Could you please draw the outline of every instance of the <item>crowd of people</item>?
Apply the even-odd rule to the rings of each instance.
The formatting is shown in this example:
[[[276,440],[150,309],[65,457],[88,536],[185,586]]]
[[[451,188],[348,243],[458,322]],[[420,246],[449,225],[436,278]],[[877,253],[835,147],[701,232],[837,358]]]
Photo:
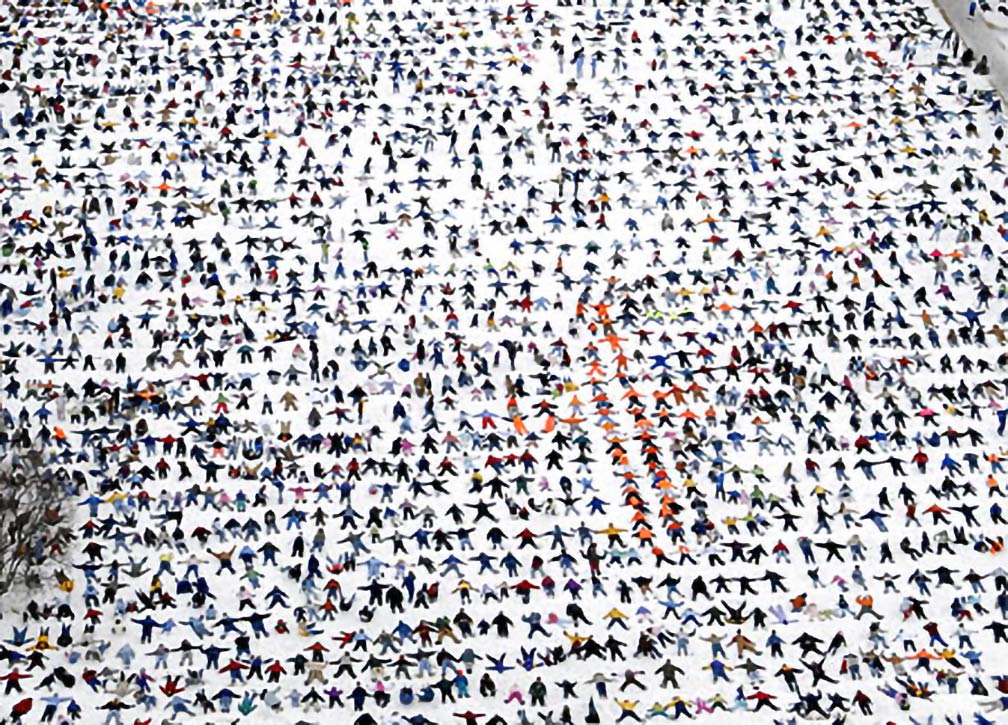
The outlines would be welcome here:
[[[537,725],[744,717],[754,722],[1008,723],[1008,572],[1004,567],[1008,333],[1003,101],[931,4],[920,0],[642,1],[488,3],[321,0],[170,2],[13,0],[0,10],[0,325],[0,461],[15,464],[35,450],[66,498],[20,556],[39,581],[3,596],[1,684],[8,723],[330,722],[336,713],[355,725]]]

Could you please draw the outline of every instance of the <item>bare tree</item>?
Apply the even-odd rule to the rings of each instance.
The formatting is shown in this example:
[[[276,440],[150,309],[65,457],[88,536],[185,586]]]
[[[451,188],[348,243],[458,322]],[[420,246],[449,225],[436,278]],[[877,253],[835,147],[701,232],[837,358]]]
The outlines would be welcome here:
[[[48,564],[56,564],[73,532],[64,524],[64,507],[67,497],[67,477],[63,468],[57,471],[46,464],[43,448],[32,441],[26,430],[20,429],[8,438],[9,445],[0,460],[0,595],[19,589],[32,589],[39,585],[42,569]]]

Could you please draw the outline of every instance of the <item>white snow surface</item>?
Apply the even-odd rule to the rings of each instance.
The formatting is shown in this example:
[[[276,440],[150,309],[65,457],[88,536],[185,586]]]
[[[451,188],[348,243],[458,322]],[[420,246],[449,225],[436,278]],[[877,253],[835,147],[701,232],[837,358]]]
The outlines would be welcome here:
[[[565,704],[580,724],[592,696],[603,724],[619,718],[618,698],[638,701],[637,715],[681,697],[699,720],[788,721],[795,697],[776,673],[783,663],[802,668],[800,689],[842,695],[848,722],[1005,721],[995,706],[1005,647],[985,625],[1005,621],[995,584],[1004,561],[988,549],[1005,531],[989,515],[987,456],[1002,451],[996,411],[1004,409],[1003,345],[997,339],[1004,303],[1002,222],[1001,113],[987,77],[937,61],[947,26],[931,2],[833,3],[518,5],[395,2],[383,4],[204,4],[111,9],[103,23],[96,3],[5,7],[2,67],[19,64],[3,91],[5,239],[14,243],[0,276],[15,309],[3,317],[4,372],[1,405],[14,419],[27,410],[30,431],[65,429],[72,457],[51,463],[85,475],[65,510],[78,538],[44,568],[43,589],[8,601],[2,625],[9,650],[28,656],[44,630],[54,643],[61,622],[23,619],[27,599],[71,606],[71,644],[54,648],[0,709],[34,696],[26,722],[38,722],[48,695],[74,697],[86,723],[105,722],[103,706],[119,696],[123,722],[355,722],[349,692],[381,681],[393,704],[363,706],[379,723],[417,715],[445,724],[467,709],[515,723],[557,721]],[[337,678],[328,663],[322,687],[342,689],[345,709],[294,702],[311,688],[287,660],[319,641],[337,663],[344,631],[378,634],[463,611],[477,623],[504,612],[515,624],[507,639],[490,632],[443,645],[458,657],[467,646],[481,656],[469,677],[471,699],[401,706],[393,668]],[[229,675],[169,656],[167,668],[155,669],[154,648],[192,643],[235,647],[220,618],[263,612],[268,637],[251,639],[251,652],[288,668],[280,683],[242,682],[229,712],[206,712],[192,701],[228,686]],[[278,567],[256,560],[252,607],[239,610],[244,566],[218,574],[213,554],[247,542],[219,527],[261,518],[275,510],[280,531],[247,544],[275,543]],[[370,561],[383,562],[377,580],[398,586],[405,570],[442,591],[431,607],[361,619]],[[365,471],[350,495],[367,547],[353,571],[324,571],[350,554],[338,493],[317,505],[315,488],[345,482],[350,461],[388,460],[393,474]],[[448,510],[458,504],[475,549],[393,551],[392,532],[412,536],[422,523],[401,516],[406,501],[431,510],[432,530],[457,531]],[[625,661],[537,658],[575,635],[604,643],[614,607],[627,616]],[[115,598],[88,627],[84,546],[94,539],[105,545],[94,580],[100,597],[113,559],[124,564]],[[137,401],[137,392],[184,406],[198,396],[185,456],[145,448],[134,428],[142,417],[154,438],[180,437],[190,416]],[[905,445],[874,441],[872,452],[856,452],[854,440],[895,426],[870,422],[888,392],[908,416]],[[804,565],[797,538],[846,544],[856,535],[864,544],[864,586],[854,582],[852,554]],[[684,389],[697,380],[706,398],[670,403],[673,425],[658,427],[659,355],[667,355],[672,380]],[[516,489],[517,460],[499,474],[519,516],[490,494],[488,456],[519,456],[532,452],[527,494]],[[813,681],[794,640],[805,632],[829,642],[840,631],[846,642],[822,661],[834,683]],[[638,544],[624,486],[632,474],[665,565]],[[176,590],[192,554],[209,584],[215,615]],[[965,518],[953,510],[946,525],[923,512],[932,505],[979,507],[952,555],[935,549]],[[328,516],[315,595],[301,587],[319,509]],[[361,435],[362,447],[340,454],[299,449],[298,436]],[[685,655],[669,643],[657,659],[633,657],[641,631],[688,638]],[[418,372],[432,378],[436,450],[423,454],[426,397],[412,390]],[[559,468],[546,465],[555,432],[587,436],[588,465],[579,469],[575,445],[562,450]],[[556,579],[557,593],[485,601],[481,591]],[[709,624],[704,613],[713,605],[766,612],[767,623]],[[936,622],[956,663],[900,659],[932,647],[922,626]],[[317,621],[329,578],[357,597],[348,611]],[[17,132],[14,115],[52,102],[61,87],[66,111]],[[140,408],[110,415],[85,394],[90,379]],[[930,462],[918,471],[914,436],[969,428],[982,439],[920,443]],[[125,551],[112,538],[83,539],[91,493],[103,498],[92,521],[126,534]],[[593,596],[581,525],[603,553],[600,596]],[[402,458],[415,480],[441,479],[447,493],[416,494],[393,473]],[[479,501],[492,501],[505,546],[490,549],[487,520],[471,523]],[[806,451],[816,411],[843,451]],[[567,579],[578,580],[589,626],[566,621]],[[838,611],[871,593],[884,643],[870,640],[872,619]],[[956,583],[922,592],[907,577],[945,565]],[[760,389],[790,396],[778,418],[741,398]],[[518,574],[479,572],[478,552],[519,558]],[[710,636],[724,636],[729,682],[712,682]],[[973,646],[961,646],[951,604],[958,597],[984,610],[963,623]],[[294,556],[284,513],[303,509],[306,555]],[[784,577],[784,593],[754,580],[757,596],[741,594],[736,576],[763,577],[768,568]],[[655,435],[655,465],[643,449],[632,386]],[[309,375],[309,342],[340,371],[314,382]],[[192,713],[176,712],[158,687],[176,675]],[[985,343],[947,341],[975,310]],[[753,500],[761,491],[796,516],[797,533]],[[884,532],[864,519],[885,488],[892,503]],[[515,668],[494,676],[496,696],[477,693],[491,656]],[[563,529],[575,568],[562,572],[549,532]],[[219,392],[235,429],[207,436]],[[726,499],[715,495],[714,440],[723,441]],[[729,541],[766,550],[762,562],[730,561]],[[194,485],[213,490],[213,506],[170,501]],[[805,367],[805,389],[771,371],[778,360]],[[227,467],[208,485],[193,453],[198,450]],[[909,678],[934,692],[930,698],[886,696]],[[158,502],[182,514],[180,548],[160,515]],[[898,491],[904,483],[915,493],[919,526],[906,520]],[[677,686],[663,686],[655,669],[668,659],[684,670]],[[140,617],[176,624],[141,645]],[[145,609],[140,600],[158,587],[176,597],[173,606]],[[78,678],[72,689],[40,683],[58,665]],[[617,587],[634,576],[653,582],[622,604]],[[528,704],[528,686],[540,676],[549,688],[545,707]],[[681,524],[696,564],[681,563],[672,524]],[[423,79],[393,81],[392,50]],[[854,463],[903,460],[904,476],[880,464],[868,480]],[[728,641],[738,629],[761,651],[740,656]],[[387,513],[375,543],[365,520],[372,505]],[[548,636],[529,637],[523,615],[541,613]],[[53,300],[71,310],[70,325],[48,326]],[[489,448],[482,412],[493,413],[502,448]],[[62,70],[65,52],[95,60],[93,69]],[[779,714],[735,697],[773,693]],[[963,382],[970,394],[952,403],[934,389]],[[942,494],[946,452],[964,465]],[[197,362],[199,332],[224,359]],[[619,691],[626,670],[640,671],[645,690]],[[353,401],[335,401],[359,385],[367,394],[360,421]],[[145,668],[154,702],[142,703],[134,677]],[[786,321],[791,339],[769,340],[758,331]],[[773,629],[784,639],[784,657],[772,657],[765,642]],[[232,507],[240,491],[251,501],[262,486],[267,506]],[[690,597],[694,578],[705,578],[714,601]],[[278,585],[289,604],[267,610],[265,594]],[[860,681],[840,672],[847,654],[861,661]],[[858,689],[873,698],[870,716],[850,703]],[[738,382],[725,376],[735,347],[743,360]],[[543,400],[555,404],[555,431],[537,413]],[[238,167],[243,149],[250,153],[256,189]],[[833,530],[816,532],[817,493]],[[940,670],[962,673],[955,694],[937,677]],[[873,330],[862,322],[869,294],[878,303]],[[283,467],[283,499],[263,472]],[[612,678],[605,698],[587,681],[600,673]],[[918,550],[926,532],[931,551],[914,561],[898,544]],[[829,468],[839,457],[851,477],[845,488]],[[572,52],[604,55],[577,72]],[[628,297],[641,306],[628,324],[618,318]],[[713,530],[695,534],[700,499]],[[248,410],[237,409],[242,379],[251,380]],[[887,660],[879,677],[863,661],[871,652]],[[810,455],[822,466],[819,485],[804,473]],[[395,658],[372,643],[352,656]],[[900,302],[906,327],[882,326]],[[200,640],[186,621],[201,618],[212,633]],[[460,576],[442,566],[449,553],[464,559]],[[527,671],[517,660],[532,646],[539,666]],[[904,615],[909,596],[920,600],[926,616]],[[74,580],[71,593],[56,588],[56,568]],[[577,698],[564,699],[556,682],[577,682]],[[986,577],[977,593],[962,578],[971,570]],[[564,506],[561,477],[571,481],[574,509]],[[501,342],[522,344],[512,369]],[[516,414],[535,435],[512,438]],[[411,669],[414,690],[438,680]],[[526,527],[538,536],[535,550],[516,539]],[[472,379],[460,381],[454,340]],[[742,668],[749,657],[765,669],[751,679]],[[729,710],[696,711],[720,695]],[[663,495],[684,508],[662,518]],[[780,540],[791,550],[790,562],[770,553]],[[95,669],[102,685],[92,691],[81,678]],[[143,479],[163,457],[171,472]],[[88,265],[83,249],[90,233],[97,253]],[[259,439],[266,451],[258,461],[245,457]],[[791,504],[790,463],[802,504]],[[469,604],[455,590],[464,580],[474,591]],[[749,532],[744,517],[759,514],[766,522]],[[905,347],[913,332],[923,337],[923,351]],[[128,666],[117,656],[128,644],[137,654]],[[833,345],[825,335],[830,314],[838,325]],[[593,495],[606,502],[604,514],[589,511]],[[924,408],[936,411],[937,426],[923,425]],[[697,439],[704,458],[680,451]],[[928,343],[924,313],[941,339]],[[108,426],[106,441],[80,433]],[[240,73],[252,91],[235,99]],[[153,331],[169,331],[158,356]],[[399,165],[387,172],[386,140]],[[483,189],[471,184],[477,154]],[[623,528],[621,546],[601,532]],[[814,317],[823,334],[797,326]],[[571,171],[587,171],[575,194]],[[517,687],[527,704],[504,701]],[[203,544],[192,532],[219,529]],[[401,401],[411,429],[392,410]],[[971,676],[989,691],[971,695]],[[507,390],[520,376],[526,395]],[[76,418],[86,403],[97,419]],[[678,593],[657,583],[679,578]],[[423,234],[427,202],[433,234]],[[886,541],[895,561],[879,561]],[[436,473],[444,458],[457,472]],[[692,609],[701,625],[680,621]]]

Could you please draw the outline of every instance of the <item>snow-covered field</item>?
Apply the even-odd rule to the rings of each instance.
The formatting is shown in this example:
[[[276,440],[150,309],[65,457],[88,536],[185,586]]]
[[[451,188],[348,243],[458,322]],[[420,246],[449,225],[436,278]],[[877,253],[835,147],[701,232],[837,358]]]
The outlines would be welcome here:
[[[79,706],[81,722],[273,722],[465,722],[457,713],[484,714],[478,722],[617,722],[625,702],[641,718],[686,711],[709,721],[823,719],[853,722],[999,721],[1008,590],[1002,560],[1000,415],[1005,411],[1002,113],[989,79],[957,64],[941,14],[927,1],[519,5],[378,3],[18,4],[0,9],[3,264],[0,268],[5,425],[50,442],[52,468],[75,473],[65,516],[78,538],[45,565],[42,589],[5,598],[3,674],[29,672],[1,709],[31,706],[22,721],[67,717]],[[400,702],[405,685],[417,695],[441,681],[458,702]],[[29,615],[29,600],[70,608]],[[546,701],[532,703],[529,688],[541,677]],[[662,681],[665,662],[681,670],[674,684]],[[384,586],[381,604],[368,604],[372,584]],[[790,691],[783,666],[800,669]],[[469,670],[467,699],[455,672]],[[401,612],[384,598],[406,593]]]

